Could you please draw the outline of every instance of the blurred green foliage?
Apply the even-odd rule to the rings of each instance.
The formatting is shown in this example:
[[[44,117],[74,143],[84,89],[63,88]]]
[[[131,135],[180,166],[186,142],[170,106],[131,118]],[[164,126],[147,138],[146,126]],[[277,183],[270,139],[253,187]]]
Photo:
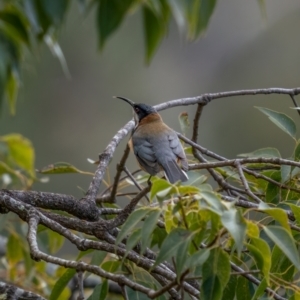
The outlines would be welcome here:
[[[66,19],[71,0],[53,0],[49,1],[37,0],[11,0],[0,3],[0,106],[6,97],[11,113],[15,113],[16,100],[21,79],[21,68],[24,57],[27,52],[33,52],[40,42],[47,44],[53,54],[58,57],[66,74],[68,74],[68,69],[63,54],[58,43],[58,32],[61,26]],[[192,40],[196,39],[206,28],[215,6],[217,0],[149,0],[145,1],[137,0],[77,0],[79,7],[84,13],[93,10],[97,10],[96,21],[100,50],[104,47],[108,39],[120,26],[126,16],[142,10],[145,41],[145,61],[149,63],[163,38],[167,35],[169,24],[173,16],[181,33],[182,33]]]

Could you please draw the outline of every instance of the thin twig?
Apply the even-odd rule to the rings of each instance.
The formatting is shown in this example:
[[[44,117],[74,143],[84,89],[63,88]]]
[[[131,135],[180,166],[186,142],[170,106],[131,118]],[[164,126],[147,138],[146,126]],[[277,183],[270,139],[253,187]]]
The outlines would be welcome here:
[[[113,185],[109,185],[105,190],[100,193],[100,197],[99,195],[96,199],[96,203],[107,202],[110,197],[110,195],[109,191],[111,190],[112,186]],[[125,180],[130,176],[126,175],[119,179],[119,183],[120,183]],[[130,174],[135,175],[141,171],[141,169],[138,169],[133,172]],[[118,197],[118,194],[117,195]]]
[[[148,293],[148,296],[153,299],[154,299],[168,291],[173,287],[177,285],[177,280],[173,280],[175,281],[172,281],[168,284],[164,286],[159,290],[155,291],[149,295]]]
[[[119,226],[123,224],[135,208],[137,204],[140,200],[143,197],[150,191],[151,187],[151,185],[149,185],[143,189],[137,196],[132,199],[128,205],[124,208],[122,212],[118,214],[116,218],[113,219],[108,221],[107,228],[114,228]]]
[[[229,166],[235,166],[236,163],[243,164],[252,164],[256,163],[261,164],[269,164],[282,165],[286,165],[300,167],[300,162],[298,162],[286,159],[278,158],[267,158],[263,157],[251,158],[246,157],[248,158],[243,158],[229,159],[225,161],[220,161],[203,163],[199,164],[190,164],[189,166],[189,170],[205,169],[210,168],[215,168]]]
[[[124,171],[132,181],[137,188],[141,191],[142,191],[142,187],[141,187],[133,176],[130,172],[127,167],[124,167],[123,169]],[[145,197],[148,202],[149,204],[150,202],[150,201],[148,197],[147,196],[146,194]]]
[[[292,100],[295,107],[298,108],[299,108],[299,107],[294,97],[294,95],[290,94],[290,96]],[[297,110],[297,111],[300,116],[300,110],[298,109]]]
[[[117,171],[114,180],[110,197],[110,201],[113,202],[115,202],[115,198],[117,191],[120,178],[127,159],[130,151],[130,147],[129,147],[128,143],[127,143],[124,153],[121,159],[119,164],[117,164]]]
[[[236,160],[235,165],[237,169],[242,183],[245,189],[245,190],[250,197],[258,203],[260,203],[262,200],[253,193],[250,188],[248,184],[248,182],[244,175],[243,170],[240,163],[237,161]]]

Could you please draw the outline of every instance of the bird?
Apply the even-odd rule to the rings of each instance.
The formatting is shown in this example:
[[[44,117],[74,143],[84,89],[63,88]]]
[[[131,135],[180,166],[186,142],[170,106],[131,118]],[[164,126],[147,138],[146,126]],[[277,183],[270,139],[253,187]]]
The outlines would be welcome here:
[[[116,96],[115,98],[121,99],[131,105],[135,114],[136,125],[134,129],[129,143],[134,153],[141,168],[145,171],[150,174],[149,181],[150,181],[151,176],[155,175],[163,170],[167,179],[172,184],[178,181],[184,182],[188,180],[188,175],[184,172],[188,170],[188,162],[184,150],[175,131],[166,125],[163,121],[161,116],[153,106],[141,103],[135,103],[131,100],[123,97]]]

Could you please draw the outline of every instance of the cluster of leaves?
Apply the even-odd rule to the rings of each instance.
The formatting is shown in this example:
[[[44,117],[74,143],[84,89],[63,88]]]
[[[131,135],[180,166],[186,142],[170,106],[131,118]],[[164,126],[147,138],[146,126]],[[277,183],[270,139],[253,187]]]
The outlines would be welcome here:
[[[60,60],[63,69],[68,75],[68,68],[62,51],[58,43],[58,31],[66,18],[67,13],[71,0],[53,0],[49,1],[35,0],[27,0],[21,1],[11,0],[1,2],[0,12],[0,105],[6,97],[8,101],[11,113],[15,113],[15,105],[21,77],[20,71],[23,58],[28,53],[36,50],[36,46],[42,42],[48,46],[53,54]],[[83,11],[97,10],[97,25],[100,49],[104,46],[108,39],[120,26],[124,18],[127,14],[142,10],[146,53],[146,62],[149,63],[164,36],[167,34],[169,24],[172,16],[176,21],[181,32],[191,39],[197,38],[206,28],[215,6],[217,0],[193,0],[189,1],[173,0],[149,0],[145,1],[135,0],[77,0]]]

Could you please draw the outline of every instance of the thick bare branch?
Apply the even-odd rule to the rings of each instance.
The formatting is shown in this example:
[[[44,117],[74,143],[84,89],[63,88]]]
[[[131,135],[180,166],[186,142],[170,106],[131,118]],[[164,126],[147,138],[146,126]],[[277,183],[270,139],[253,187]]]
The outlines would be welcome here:
[[[0,280],[0,294],[2,299],[12,299],[10,300],[17,299],[15,300],[20,299],[41,300],[46,300],[46,299],[37,294],[33,293],[34,292],[27,291],[11,284],[5,283],[7,282],[1,282]]]

